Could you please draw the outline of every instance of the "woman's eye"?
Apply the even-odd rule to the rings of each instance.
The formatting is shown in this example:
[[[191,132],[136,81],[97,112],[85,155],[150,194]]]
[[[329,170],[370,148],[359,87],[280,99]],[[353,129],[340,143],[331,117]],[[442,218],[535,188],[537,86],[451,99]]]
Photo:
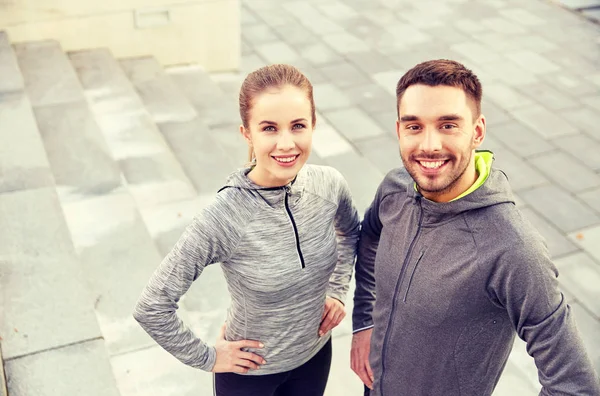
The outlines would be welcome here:
[[[303,124],[294,124],[293,129],[304,129],[305,127],[305,125]]]
[[[274,126],[267,126],[263,128],[263,131],[268,132],[272,132],[276,130]]]

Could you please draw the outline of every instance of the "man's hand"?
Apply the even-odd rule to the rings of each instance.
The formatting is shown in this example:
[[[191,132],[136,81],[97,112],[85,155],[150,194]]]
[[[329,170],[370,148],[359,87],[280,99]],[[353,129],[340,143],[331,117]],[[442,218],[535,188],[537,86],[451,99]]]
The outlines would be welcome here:
[[[346,315],[344,305],[338,300],[334,298],[330,297],[326,297],[325,308],[323,314],[319,331],[319,336],[321,337],[339,324],[343,320]]]
[[[351,354],[351,368],[359,377],[366,386],[370,389],[372,389],[374,378],[369,362],[370,345],[373,328],[361,331],[354,334],[352,339]]]
[[[216,373],[228,372],[241,373],[246,373],[251,369],[259,369],[260,365],[267,363],[262,357],[253,353],[241,351],[241,348],[261,348],[265,346],[261,343],[257,341],[247,340],[234,341],[232,342],[225,340],[225,333],[226,325],[224,324],[221,329],[219,336],[215,345],[216,353],[216,361],[212,371]]]

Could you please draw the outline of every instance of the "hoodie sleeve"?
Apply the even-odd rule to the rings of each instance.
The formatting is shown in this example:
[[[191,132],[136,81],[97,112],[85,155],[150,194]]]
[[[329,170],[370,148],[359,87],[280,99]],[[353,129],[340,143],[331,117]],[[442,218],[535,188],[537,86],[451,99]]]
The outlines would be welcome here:
[[[336,267],[329,281],[329,285],[327,295],[336,299],[344,303],[349,286],[356,254],[357,245],[360,231],[360,223],[358,213],[353,203],[348,185],[342,174],[336,171],[339,180],[338,205],[335,217],[335,225],[338,255],[338,259]]]
[[[234,215],[222,196],[217,196],[217,200],[192,221],[169,254],[165,257],[145,288],[135,307],[133,316],[147,333],[162,347],[182,362],[193,367],[208,371],[212,370],[216,359],[216,351],[196,336],[182,321],[177,314],[178,302],[207,265],[223,261],[229,257],[240,238],[240,227],[233,224]]]
[[[352,317],[354,333],[373,327],[373,322],[372,315],[375,302],[375,258],[379,242],[382,225],[379,218],[379,208],[383,194],[382,192],[385,179],[377,190],[375,197],[373,201],[366,211],[362,222],[357,259],[355,268],[356,286],[354,296],[354,307]]]
[[[558,271],[551,261],[545,244],[533,230],[530,235],[523,238],[521,243],[515,243],[502,255],[489,281],[489,291],[492,301],[503,306],[507,311],[510,319],[520,338],[527,342],[527,352],[534,358],[542,388],[540,395],[600,395],[600,384],[576,327],[571,309],[558,289],[557,282]]]

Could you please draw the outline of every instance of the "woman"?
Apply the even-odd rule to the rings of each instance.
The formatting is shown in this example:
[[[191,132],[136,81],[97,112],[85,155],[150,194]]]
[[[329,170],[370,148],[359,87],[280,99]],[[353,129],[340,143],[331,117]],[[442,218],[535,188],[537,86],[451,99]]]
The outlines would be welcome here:
[[[220,396],[242,395],[247,396],[322,396],[325,388],[331,361],[330,330],[339,324],[345,315],[343,303],[351,276],[359,230],[359,220],[346,183],[341,174],[332,168],[305,164],[311,152],[313,130],[316,120],[312,86],[304,75],[290,65],[274,65],[264,67],[248,75],[241,87],[239,100],[242,123],[239,130],[251,149],[251,166],[233,173],[217,195],[215,202],[194,219],[171,252],[165,258],[145,289],[135,309],[134,317],[163,348],[188,365],[215,373],[215,393]],[[206,266],[220,262],[232,298],[225,325],[214,347],[209,346],[185,327],[176,315],[178,301]]]

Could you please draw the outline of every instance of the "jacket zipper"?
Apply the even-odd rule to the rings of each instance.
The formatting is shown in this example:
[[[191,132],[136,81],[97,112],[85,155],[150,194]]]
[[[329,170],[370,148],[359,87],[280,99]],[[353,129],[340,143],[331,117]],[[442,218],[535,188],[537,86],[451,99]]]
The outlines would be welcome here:
[[[421,204],[421,197],[417,195],[417,199],[419,206],[419,218],[417,231],[410,245],[402,267],[400,275],[395,287],[394,296],[392,302],[392,309],[384,338],[382,350],[382,370],[380,380],[380,395],[384,396],[383,387],[383,380],[385,372],[385,363],[387,346],[390,330],[390,325],[393,321],[399,288],[403,280],[408,260],[411,256],[414,245],[420,233],[422,224],[423,212]]]
[[[424,254],[424,250],[423,252],[422,250],[418,258],[412,271],[410,276],[405,294],[403,299],[403,303],[407,301],[407,296],[409,292],[410,287],[412,283],[412,280],[416,271],[417,267],[421,260]]]
[[[290,209],[289,207],[288,198],[288,190],[286,187],[285,192],[285,207],[288,215],[291,221],[295,235],[296,245],[302,268],[305,268],[305,263],[303,255],[301,250],[297,226],[294,219]]]

